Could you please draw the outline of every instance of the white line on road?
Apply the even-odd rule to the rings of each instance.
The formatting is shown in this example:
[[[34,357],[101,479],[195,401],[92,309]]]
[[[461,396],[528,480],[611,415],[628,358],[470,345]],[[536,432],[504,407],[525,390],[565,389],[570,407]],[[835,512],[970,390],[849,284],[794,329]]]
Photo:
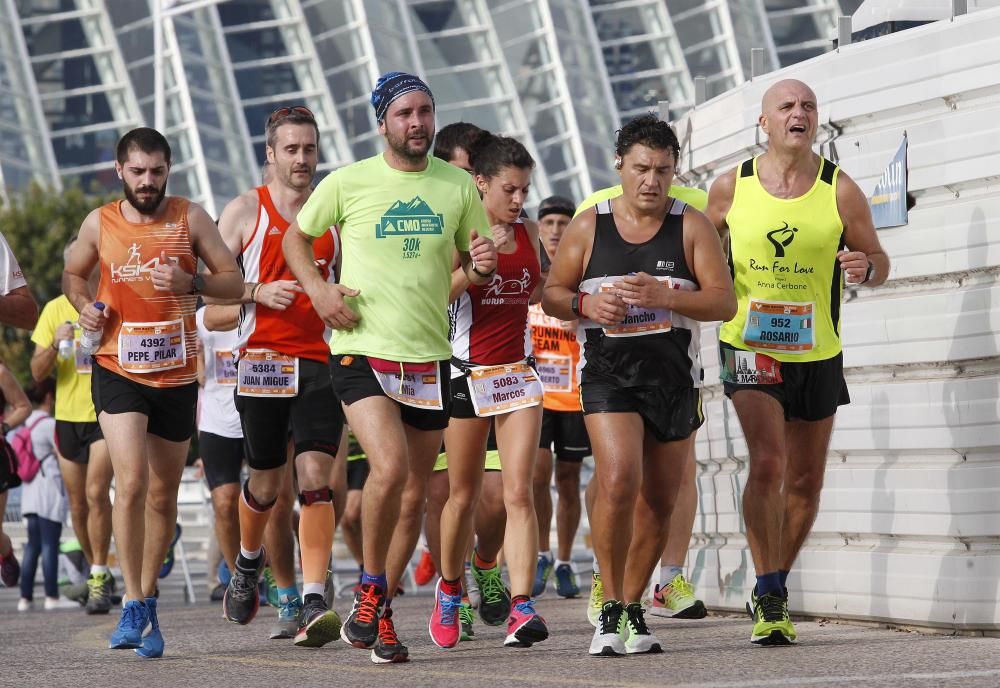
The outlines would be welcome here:
[[[1000,668],[991,670],[939,672],[927,673],[906,673],[860,676],[828,676],[806,677],[789,677],[727,682],[672,684],[670,688],[750,688],[774,686],[799,686],[829,683],[865,683],[883,680],[890,681],[959,679],[1000,676]]]

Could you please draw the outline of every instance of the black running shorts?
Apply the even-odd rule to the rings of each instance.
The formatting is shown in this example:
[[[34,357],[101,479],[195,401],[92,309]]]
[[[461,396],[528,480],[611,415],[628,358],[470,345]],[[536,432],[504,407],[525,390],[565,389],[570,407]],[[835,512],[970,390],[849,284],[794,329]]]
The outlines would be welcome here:
[[[647,430],[661,443],[686,439],[703,424],[704,418],[702,410],[700,389],[691,387],[649,385],[632,387],[622,387],[604,380],[590,381],[584,380],[581,384],[581,396],[584,414],[624,412],[639,413]]]
[[[194,432],[198,387],[197,382],[175,387],[155,387],[143,385],[96,364],[92,368],[92,398],[98,416],[103,412],[112,415],[131,412],[136,412],[148,416],[147,432],[173,442],[188,441]]]
[[[271,470],[285,465],[288,438],[290,433],[293,442],[295,456],[311,451],[326,453],[332,457],[336,456],[344,423],[343,413],[331,383],[328,367],[324,363],[300,357],[298,369],[298,393],[296,397],[272,398],[235,395],[236,407],[240,414],[247,460],[250,467],[256,470]]]
[[[204,467],[204,474],[210,490],[226,484],[239,484],[244,457],[244,442],[242,438],[233,438],[225,437],[204,431],[199,431],[199,449]]]
[[[370,472],[370,467],[367,458],[361,458],[359,459],[351,460],[347,462],[347,482],[348,490],[362,490]]]
[[[757,351],[756,356],[767,358],[772,365],[776,364],[780,373],[781,381],[770,384],[743,384],[723,378],[723,385],[726,396],[732,398],[733,394],[742,390],[753,390],[765,393],[776,399],[783,407],[785,420],[819,421],[834,415],[838,407],[850,403],[849,393],[843,373],[843,358],[841,353],[827,360],[800,362],[779,362]],[[727,355],[732,356],[732,352],[742,351],[724,342],[720,342],[720,358],[724,372]]]
[[[540,449],[554,450],[557,461],[580,463],[584,458],[592,453],[586,428],[583,412],[575,412],[555,411],[544,409],[539,444]]]
[[[74,463],[86,465],[89,461],[90,445],[104,439],[98,422],[77,422],[56,420],[55,434],[58,451],[60,456]]]
[[[333,354],[330,358],[330,373],[337,396],[348,406],[360,400],[374,396],[386,396],[381,386],[365,356]],[[438,361],[438,383],[441,387],[443,410],[422,409],[396,402],[399,406],[403,423],[421,431],[442,430],[448,426],[451,399],[448,385],[449,361]]]

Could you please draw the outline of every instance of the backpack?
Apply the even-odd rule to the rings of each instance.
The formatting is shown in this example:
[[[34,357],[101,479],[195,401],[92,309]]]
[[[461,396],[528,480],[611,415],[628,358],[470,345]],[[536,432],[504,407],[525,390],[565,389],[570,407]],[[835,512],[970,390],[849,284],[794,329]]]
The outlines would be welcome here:
[[[16,431],[10,443],[17,460],[17,474],[23,482],[29,482],[33,480],[41,468],[41,461],[36,457],[31,436],[31,432],[41,421],[47,419],[47,415],[43,414],[29,425],[25,425]]]

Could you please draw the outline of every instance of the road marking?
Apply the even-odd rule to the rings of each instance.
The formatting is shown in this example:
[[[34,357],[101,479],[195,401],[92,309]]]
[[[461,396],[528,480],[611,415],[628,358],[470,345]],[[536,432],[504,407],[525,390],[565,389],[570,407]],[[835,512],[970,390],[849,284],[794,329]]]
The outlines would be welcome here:
[[[670,688],[752,688],[772,686],[798,686],[837,683],[865,683],[882,680],[897,682],[909,680],[930,680],[961,679],[1000,676],[1000,668],[991,670],[890,674],[858,676],[830,676],[773,678],[757,680],[746,680],[727,682],[673,684]]]

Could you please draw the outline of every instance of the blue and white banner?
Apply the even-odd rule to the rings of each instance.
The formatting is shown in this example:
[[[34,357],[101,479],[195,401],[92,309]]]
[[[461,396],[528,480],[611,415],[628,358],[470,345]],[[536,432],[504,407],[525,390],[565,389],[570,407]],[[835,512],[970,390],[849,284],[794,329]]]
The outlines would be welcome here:
[[[877,183],[869,201],[871,207],[874,225],[876,229],[905,225],[908,221],[907,206],[907,137],[904,131],[903,138],[895,155]]]

